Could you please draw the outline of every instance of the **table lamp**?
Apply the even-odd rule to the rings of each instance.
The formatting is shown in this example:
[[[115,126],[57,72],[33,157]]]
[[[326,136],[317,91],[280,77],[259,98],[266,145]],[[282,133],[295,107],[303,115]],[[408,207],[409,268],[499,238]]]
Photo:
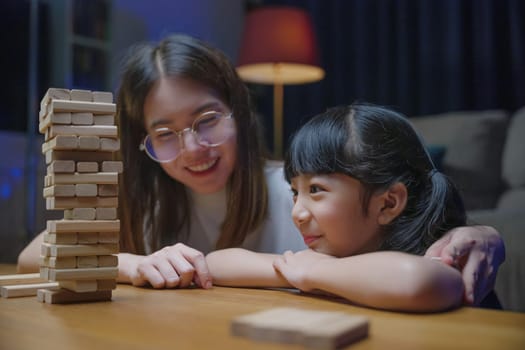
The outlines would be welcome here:
[[[324,70],[318,66],[318,52],[312,24],[310,17],[304,9],[286,6],[263,6],[249,11],[246,15],[237,68],[238,73],[243,81],[264,84],[273,84],[274,118],[274,154],[276,158],[282,158],[283,150],[283,115],[283,84],[303,84],[321,80],[324,76]]]

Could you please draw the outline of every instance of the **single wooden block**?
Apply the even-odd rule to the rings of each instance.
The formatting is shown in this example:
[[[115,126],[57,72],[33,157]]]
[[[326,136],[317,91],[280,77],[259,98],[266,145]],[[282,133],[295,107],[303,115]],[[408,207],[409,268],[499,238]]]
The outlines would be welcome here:
[[[101,137],[100,140],[100,150],[102,151],[115,152],[119,150],[120,148],[120,140],[115,138],[107,138]]]
[[[98,243],[118,243],[119,241],[119,232],[99,232]]]
[[[49,269],[49,277],[50,281],[73,280],[81,280],[104,279],[116,279],[118,275],[118,267],[97,267],[95,268],[86,268],[64,269]]]
[[[79,136],[78,139],[78,149],[81,150],[88,150],[95,151],[100,149],[100,137],[98,136]]]
[[[64,100],[70,100],[70,90],[61,88],[49,88],[44,95],[41,101],[40,106],[41,109],[45,109],[51,100],[55,99]]]
[[[74,173],[75,171],[75,162],[72,160],[57,160],[52,162],[48,165],[47,170],[47,174],[62,173]]]
[[[72,208],[99,207],[118,207],[118,197],[50,197],[46,199],[46,209],[51,210],[55,210],[59,209],[64,210]]]
[[[114,197],[118,196],[119,189],[117,185],[98,184],[98,195],[102,197]]]
[[[77,262],[77,268],[94,268],[98,267],[98,257],[96,256],[78,256],[77,258],[76,256]]]
[[[101,267],[114,267],[118,266],[118,257],[115,255],[99,255],[98,258],[98,266]]]
[[[98,220],[116,220],[117,218],[117,208],[96,208],[96,215],[95,219]]]
[[[49,130],[49,137],[53,138],[54,137],[60,135],[92,136],[117,137],[117,126],[95,125],[56,125],[52,124],[47,130]]]
[[[46,256],[61,257],[78,256],[101,255],[108,255],[117,254],[119,251],[119,245],[111,243],[105,244],[83,244],[65,245],[42,243],[41,249],[41,255]]]
[[[118,173],[114,172],[100,172],[95,174],[87,173],[89,174],[55,174],[47,175],[50,179],[52,185],[57,184],[118,184]]]
[[[93,95],[91,91],[89,90],[76,89],[72,89],[70,92],[70,98],[71,100],[80,101],[92,102],[93,100]]]
[[[80,220],[47,220],[47,231],[51,233],[84,232],[120,232],[120,220],[114,220],[104,221],[100,220],[96,221]]]
[[[50,112],[45,115],[41,120],[39,124],[39,132],[43,134],[44,134],[47,128],[52,124],[62,124],[67,125],[72,123],[72,118],[71,113],[66,112],[60,113],[61,112],[53,113],[55,112]]]
[[[92,279],[94,280],[68,280],[60,281],[57,283],[61,286],[60,287],[71,291],[78,292],[93,292],[98,290],[97,279]]]
[[[95,102],[112,103],[113,101],[113,96],[112,92],[95,91],[94,90],[92,94],[93,98],[94,103]]]
[[[64,210],[64,219],[69,220],[95,220],[96,216],[96,209],[94,208],[74,208],[72,209],[68,209]],[[78,243],[82,243],[79,236],[78,241]]]
[[[0,286],[9,285],[27,284],[40,283],[46,282],[47,280],[41,278],[39,273],[30,273],[26,274],[20,274],[4,275],[0,275]]]
[[[76,125],[93,125],[93,113],[87,112],[74,112],[76,113],[71,113],[71,124]]]
[[[97,184],[93,184],[81,183],[79,184],[75,184],[75,193],[77,197],[96,197],[98,193],[98,189]],[[93,219],[88,219],[91,220],[95,220]]]
[[[109,160],[113,160],[113,154],[109,152],[91,151],[86,151],[82,150],[75,151],[49,150],[45,152],[45,158],[46,164],[50,164],[54,160],[71,160],[87,162],[96,162]],[[78,138],[75,137],[76,142],[78,142]]]
[[[43,282],[45,283],[25,284],[20,285],[0,286],[0,293],[1,297],[6,298],[18,297],[33,296],[37,295],[37,290],[44,288],[52,290],[58,289],[59,287],[57,282]]]
[[[116,105],[112,103],[92,102],[78,101],[54,100],[48,105],[48,111],[51,110],[54,112],[91,112],[94,114],[114,114],[116,111]]]
[[[62,288],[77,292],[86,292],[101,291],[103,290],[108,291],[116,289],[116,279],[99,279],[97,280],[71,280],[59,281],[58,283]]]
[[[123,169],[123,162],[121,161],[103,161],[102,164],[101,168],[102,172],[112,173],[114,172],[118,173],[122,173]]]
[[[45,154],[51,150],[76,150],[78,147],[78,139],[76,135],[59,135],[42,144],[42,153]],[[64,160],[71,160],[75,158],[69,158]],[[51,162],[47,162],[48,164]]]
[[[83,302],[110,301],[112,297],[112,291],[102,291],[79,293],[74,292],[64,289],[55,290],[39,289],[37,292],[37,301],[44,302],[50,304],[61,304]]]
[[[57,258],[59,257],[40,256],[40,267],[45,268],[66,269],[77,268],[77,256],[67,257],[63,257]]]
[[[97,232],[79,232],[78,235],[78,243],[81,244],[95,244],[99,242],[99,233]]]
[[[53,197],[74,197],[75,195],[75,185],[53,185],[55,186],[45,187],[43,190],[43,194],[44,198]]]
[[[82,173],[95,173],[99,171],[99,166],[97,162],[77,162],[76,164],[76,168],[77,172]]]
[[[98,279],[97,282],[97,290],[111,290],[116,289],[117,286],[116,279]]]
[[[113,114],[104,115],[100,114],[98,115],[94,115],[93,122],[96,125],[115,125],[115,118]]]
[[[48,233],[46,230],[43,236],[43,240],[45,243],[56,244],[77,244],[78,240],[77,233],[58,234],[54,233]]]
[[[294,308],[275,308],[236,318],[231,322],[231,331],[233,335],[246,337],[255,340],[299,344],[309,348],[322,349],[336,349],[350,344],[368,336],[369,323],[367,317],[351,315],[341,312],[306,310]]]

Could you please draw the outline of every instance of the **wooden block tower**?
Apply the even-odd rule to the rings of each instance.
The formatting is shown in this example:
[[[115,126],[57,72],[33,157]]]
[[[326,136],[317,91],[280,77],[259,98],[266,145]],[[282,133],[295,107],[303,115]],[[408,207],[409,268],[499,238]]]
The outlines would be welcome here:
[[[46,200],[46,209],[51,210],[64,210],[64,218],[60,220],[48,220],[41,253],[40,274],[42,278],[58,282],[60,288],[56,290],[44,289],[38,291],[37,296],[39,301],[49,303],[61,303],[111,300],[113,290],[116,286],[116,278],[118,274],[118,262],[116,254],[119,250],[119,240],[120,222],[117,217],[118,197],[118,174],[123,170],[122,162],[113,160],[115,152],[119,150],[120,144],[115,118],[116,106],[111,92],[103,92],[50,88],[41,101],[39,120],[39,131],[45,135],[42,151],[47,165],[43,194]]]

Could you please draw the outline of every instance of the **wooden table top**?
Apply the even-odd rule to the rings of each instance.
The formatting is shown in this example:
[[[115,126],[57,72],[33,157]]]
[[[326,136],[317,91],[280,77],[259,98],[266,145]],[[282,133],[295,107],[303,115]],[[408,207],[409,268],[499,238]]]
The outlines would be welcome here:
[[[230,321],[235,317],[271,308],[284,306],[315,310],[340,311],[350,314],[368,316],[370,323],[369,337],[352,345],[351,349],[474,349],[525,349],[525,314],[519,313],[487,310],[465,307],[449,312],[433,314],[411,314],[388,312],[353,306],[336,300],[301,294],[285,290],[266,290],[216,287],[210,290],[195,289],[157,290],[118,285],[111,302],[56,305],[38,303],[35,297],[0,299],[0,349],[127,349],[299,349],[301,346],[249,341],[229,334]],[[12,271],[0,267],[0,272]]]

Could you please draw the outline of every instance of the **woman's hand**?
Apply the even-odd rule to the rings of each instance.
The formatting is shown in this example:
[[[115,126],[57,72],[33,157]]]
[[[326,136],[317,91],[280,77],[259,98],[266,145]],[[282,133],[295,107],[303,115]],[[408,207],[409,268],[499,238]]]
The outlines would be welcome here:
[[[155,288],[182,288],[190,286],[192,282],[203,288],[211,288],[212,284],[211,277],[204,255],[199,251],[180,243],[178,243],[172,246],[168,246],[148,256],[141,256],[129,254],[119,254],[119,282],[129,282],[136,286],[143,286],[149,283]]]
[[[425,254],[426,257],[435,257],[440,258],[442,262],[455,267],[461,271],[465,288],[465,295],[464,299],[467,304],[478,305],[494,287],[498,268],[505,259],[505,249],[503,241],[497,231],[491,227],[483,226],[476,226],[474,227],[458,227],[447,232],[444,236],[429,247]]]
[[[312,290],[308,282],[308,275],[315,264],[324,259],[335,259],[335,257],[316,252],[310,249],[308,249],[295,253],[288,251],[274,260],[273,265],[276,270],[293,286],[305,292],[311,292]]]

